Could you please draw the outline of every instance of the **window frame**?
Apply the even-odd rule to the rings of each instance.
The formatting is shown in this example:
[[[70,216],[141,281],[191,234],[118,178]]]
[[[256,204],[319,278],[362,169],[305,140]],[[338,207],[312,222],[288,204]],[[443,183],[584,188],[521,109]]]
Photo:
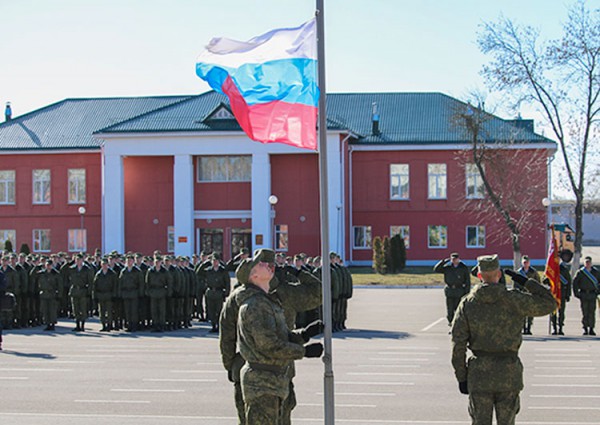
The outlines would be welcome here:
[[[354,225],[353,228],[353,249],[358,250],[363,250],[372,249],[372,243],[373,239],[372,234],[372,226],[364,225]],[[357,234],[357,230],[362,230],[364,239],[366,244],[361,246],[356,246]]]
[[[32,204],[37,205],[47,205],[51,204],[51,174],[52,174],[50,169],[32,169]],[[37,188],[37,184],[40,184],[42,192],[39,194],[42,199],[44,194],[43,188],[44,190],[43,183],[47,182],[47,189],[48,197],[47,201],[43,200],[36,200]],[[44,180],[36,179],[36,171],[48,171],[48,179]]]
[[[486,237],[485,233],[486,233],[485,225],[467,225],[465,231],[465,242],[466,248],[476,249],[485,248],[486,246]],[[469,228],[473,228],[476,229],[476,238],[478,243],[480,238],[479,230],[482,228],[483,230],[483,245],[469,245]]]
[[[428,225],[427,230],[427,239],[428,249],[447,249],[448,245],[448,226],[444,225]],[[445,245],[433,246],[431,244],[431,232],[434,228],[438,228],[438,232],[440,229],[444,229],[444,237],[439,237],[441,242],[444,238],[445,240]]]
[[[74,228],[72,229],[68,229],[68,252],[87,252],[87,229],[83,228]],[[83,246],[77,246],[77,242],[83,242]],[[81,232],[82,233],[81,237],[77,234]],[[76,244],[72,245],[72,243],[73,242]]]
[[[410,200],[410,164],[406,163],[392,163],[389,167],[390,194],[390,200]],[[393,173],[391,168],[395,166],[406,166],[406,173]],[[394,195],[394,187],[393,180],[395,176],[398,180],[398,195]],[[402,196],[403,178],[407,179],[406,180],[406,196]]]
[[[10,240],[13,246],[13,250],[17,249],[16,248],[15,243],[16,245],[16,229],[0,229],[0,244],[3,248],[1,249],[5,249],[5,241]],[[12,233],[12,238],[6,235],[10,233]]]
[[[427,163],[427,176],[428,198],[430,200],[446,200],[448,192],[447,182],[448,176],[448,168],[446,163]],[[442,174],[434,173],[429,169],[433,166],[444,166],[444,173]],[[431,192],[432,186],[432,178],[436,179],[435,180],[435,196],[433,196]],[[443,196],[438,196],[439,192],[441,192],[441,188],[440,183],[443,176]]]
[[[87,187],[86,189],[87,181],[87,174],[85,168],[71,168],[67,170],[67,190],[68,204],[76,205],[81,204],[86,204]],[[80,179],[71,179],[71,171],[83,171],[83,180],[82,184],[84,189],[79,188],[81,187]],[[71,187],[73,183],[75,184],[76,200],[71,199]],[[81,192],[83,192],[83,196],[81,196]]]
[[[465,166],[465,195],[466,199],[483,199],[485,196],[485,188],[483,184],[483,180],[475,163],[466,163]],[[469,195],[469,185],[471,178],[473,181],[473,195]],[[474,170],[468,170],[473,166]],[[476,184],[479,180],[479,185]]]
[[[167,226],[167,252],[172,253],[175,251],[175,229],[174,225],[170,225],[172,226]]]
[[[405,249],[410,249],[410,226],[408,225],[390,225],[390,238],[394,237],[397,234],[401,234],[399,235],[403,238],[405,245]],[[395,232],[391,229],[395,227],[400,228],[400,232]]]
[[[0,170],[0,174],[2,172],[12,173],[12,179],[4,179],[0,177],[0,187],[4,185],[4,195],[7,201],[1,201],[2,197],[0,195],[0,205],[16,205],[16,170],[11,170],[7,169],[5,170]],[[12,186],[12,201],[10,198],[10,189]]]
[[[33,229],[32,232],[32,244],[33,252],[51,252],[51,229]],[[36,232],[47,232],[47,236],[46,237],[48,241],[48,249],[43,249],[42,250],[40,246],[37,245],[41,245],[42,242],[41,233],[39,238],[36,238]]]
[[[289,248],[289,225],[285,224],[276,224],[275,227],[275,245],[274,250],[281,252],[288,252]],[[284,243],[282,243],[282,237]],[[285,227],[285,229],[282,228]]]
[[[202,156],[198,156],[196,164],[196,183],[243,183],[252,181],[252,155],[206,155]],[[225,177],[222,179],[202,179],[202,168],[201,164],[203,159],[208,159],[208,158],[225,161],[224,164],[224,171]],[[234,167],[235,161],[242,159],[242,158],[248,161],[249,171],[247,178],[237,179],[231,177],[234,170],[230,169]],[[213,171],[214,175],[219,171],[219,165],[217,164]]]

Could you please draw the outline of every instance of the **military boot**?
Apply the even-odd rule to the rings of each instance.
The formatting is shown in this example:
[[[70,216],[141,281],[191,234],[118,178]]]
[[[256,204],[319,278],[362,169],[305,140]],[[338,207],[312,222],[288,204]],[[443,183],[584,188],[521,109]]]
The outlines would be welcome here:
[[[590,327],[589,330],[589,335],[596,336],[596,333],[594,332],[594,328]]]
[[[2,343],[3,339],[2,335],[0,335],[0,351],[2,351]]]
[[[558,335],[564,335],[563,328],[562,326],[559,326]]]
[[[80,331],[83,332],[85,331],[85,320],[83,320],[82,322],[81,320]]]
[[[72,328],[72,332],[77,332],[81,330],[80,326],[80,322],[78,321],[76,321],[76,326],[73,330]]]
[[[588,334],[588,329],[589,328],[585,327],[582,329],[584,330],[583,335],[588,335],[589,333]]]
[[[553,326],[552,335],[558,335],[557,327],[554,324]]]

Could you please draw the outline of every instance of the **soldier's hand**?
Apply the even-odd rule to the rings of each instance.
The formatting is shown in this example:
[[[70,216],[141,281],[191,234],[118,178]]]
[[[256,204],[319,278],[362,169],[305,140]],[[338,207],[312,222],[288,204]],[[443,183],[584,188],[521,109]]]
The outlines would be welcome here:
[[[504,269],[505,274],[509,275],[514,282],[520,285],[524,285],[527,282],[528,278],[513,270],[508,269]]]
[[[317,358],[321,356],[323,352],[323,344],[319,343],[312,343],[304,346],[305,350],[305,352],[304,357],[309,358]]]
[[[468,390],[468,386],[467,381],[463,381],[458,383],[460,393],[467,395],[469,394]]]
[[[304,328],[301,332],[301,335],[305,342],[307,342],[313,337],[322,333],[324,329],[324,323],[320,320],[315,320]]]

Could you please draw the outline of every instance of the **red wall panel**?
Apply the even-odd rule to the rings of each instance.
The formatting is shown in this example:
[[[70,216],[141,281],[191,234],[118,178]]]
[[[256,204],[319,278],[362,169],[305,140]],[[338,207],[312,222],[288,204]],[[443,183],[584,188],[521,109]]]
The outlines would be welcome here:
[[[173,204],[174,200],[173,189],[173,169],[174,161],[172,156],[162,156],[140,157],[124,157],[125,223],[125,251],[141,252],[145,254],[150,254],[157,249],[164,253],[167,252],[167,246],[168,226],[173,226]]]

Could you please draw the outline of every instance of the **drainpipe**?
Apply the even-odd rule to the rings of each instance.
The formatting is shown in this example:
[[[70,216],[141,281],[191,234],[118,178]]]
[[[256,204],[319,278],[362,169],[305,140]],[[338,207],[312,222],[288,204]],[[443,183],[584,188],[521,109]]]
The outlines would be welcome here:
[[[344,153],[345,153],[344,148],[346,142],[352,137],[352,133],[349,132],[345,137],[340,143],[340,181],[342,185],[341,189],[341,194],[340,205],[338,205],[339,234],[338,241],[339,239],[340,254],[345,263],[346,257],[346,251],[344,233],[345,225],[344,227],[345,213],[345,182]],[[351,176],[351,173],[348,174]]]

